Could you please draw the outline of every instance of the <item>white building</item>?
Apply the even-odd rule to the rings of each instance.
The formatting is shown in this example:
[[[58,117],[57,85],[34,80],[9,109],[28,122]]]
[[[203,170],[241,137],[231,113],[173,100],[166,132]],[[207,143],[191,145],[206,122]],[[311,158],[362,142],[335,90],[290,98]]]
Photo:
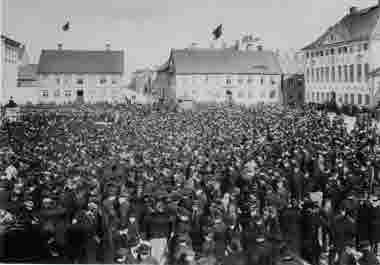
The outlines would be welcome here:
[[[108,44],[105,50],[92,51],[86,50],[66,50],[62,49],[62,45],[58,45],[58,50],[43,50],[40,57],[37,72],[39,86],[39,90],[37,96],[37,101],[43,103],[54,103],[63,104],[77,101],[93,103],[98,102],[109,102],[122,100],[122,83],[124,72],[124,51],[112,51]]]
[[[258,50],[247,49],[243,50],[238,47],[227,48],[192,48],[177,50],[172,50],[168,61],[158,71],[154,86],[162,98],[169,99],[174,99],[181,101],[206,102],[223,102],[229,100],[235,101],[235,103],[248,105],[260,102],[273,103],[278,103],[281,99],[280,91],[281,85],[281,69],[277,59],[276,54],[270,51],[264,51],[260,46]]]
[[[5,104],[13,94],[18,94],[17,88],[17,84],[18,68],[23,65],[28,63],[28,56],[26,52],[25,46],[19,42],[12,39],[1,34],[0,46],[1,50],[1,65],[0,78],[1,82],[0,93],[0,105]]]
[[[370,77],[370,72],[380,67],[380,7],[378,5],[361,10],[355,7],[351,7],[348,14],[343,17],[339,22],[331,27],[314,42],[302,49],[304,53],[305,62],[306,100],[308,102],[326,102],[335,96],[336,101],[345,104],[352,104],[366,106],[374,105],[378,100],[376,94],[375,83]]]

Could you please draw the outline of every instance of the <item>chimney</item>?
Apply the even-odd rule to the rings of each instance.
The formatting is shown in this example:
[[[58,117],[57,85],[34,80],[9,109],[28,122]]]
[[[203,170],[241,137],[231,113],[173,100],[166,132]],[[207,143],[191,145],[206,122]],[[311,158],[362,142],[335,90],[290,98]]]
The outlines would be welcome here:
[[[111,47],[110,43],[106,43],[106,50],[109,51],[110,51]]]
[[[262,51],[263,50],[263,46],[261,45],[257,45],[257,49],[258,51]]]
[[[358,7],[354,6],[352,6],[351,8],[350,6],[349,12],[350,14],[354,14],[358,11]],[[379,1],[380,3],[380,0]]]
[[[58,46],[58,50],[62,50],[63,44],[62,43],[58,43],[57,48]]]

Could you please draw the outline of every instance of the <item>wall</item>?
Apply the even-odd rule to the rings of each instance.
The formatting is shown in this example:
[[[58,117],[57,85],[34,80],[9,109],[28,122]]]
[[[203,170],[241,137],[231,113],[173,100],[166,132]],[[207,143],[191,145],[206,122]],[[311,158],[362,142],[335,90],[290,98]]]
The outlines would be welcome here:
[[[1,40],[1,60],[2,68],[0,99],[0,104],[7,103],[9,99],[8,95],[17,87],[17,83],[18,67],[21,64],[18,60],[18,53],[17,55],[18,48],[12,47],[6,44]],[[13,49],[11,54],[6,50],[10,48]]]
[[[198,75],[176,75],[176,99],[191,100],[198,102],[222,102],[228,100],[227,90],[232,93],[232,99],[235,103],[247,105],[254,104],[259,102],[274,103],[279,103],[280,101],[281,75],[256,75],[258,74],[244,75],[235,74],[229,75]],[[263,84],[261,84],[261,78],[263,78]],[[273,80],[275,84],[271,84]]]
[[[121,87],[121,83],[122,75],[92,75],[88,74],[84,75],[77,75],[73,74],[59,75],[49,74],[51,75],[39,75],[40,83],[39,101],[47,103],[52,102],[59,104],[74,102],[77,97],[77,90],[83,90],[84,94],[84,101],[92,103],[98,102],[119,100],[122,96]],[[100,84],[99,81],[103,76],[107,80],[105,84]],[[42,96],[43,91],[48,91],[48,96],[46,97]],[[83,79],[84,83],[82,84],[77,83],[77,79]],[[116,81],[116,83],[112,85],[112,80]]]
[[[363,47],[365,42],[356,42],[349,45],[331,47],[307,51],[308,53],[313,52],[330,50],[334,48],[336,54],[321,57],[321,56],[306,59],[306,65],[304,74],[306,83],[306,102],[319,102],[321,103],[330,99],[328,95],[335,91],[337,100],[344,103],[348,96],[348,103],[352,103],[358,105],[365,105],[364,97],[370,95],[369,82],[365,79],[364,64],[370,63],[369,72],[373,69],[373,65],[371,65],[371,49],[374,48],[369,45],[368,50],[365,51]],[[316,69],[321,67],[329,69],[329,81],[326,81],[325,73],[323,81],[311,81],[311,70],[312,68]],[[343,66],[348,64],[348,76],[350,78],[349,67],[352,63],[354,66],[354,82],[344,82],[344,75]],[[362,76],[361,81],[358,81],[357,65],[362,64]],[[342,65],[342,81],[338,81],[338,66]],[[349,53],[338,54],[338,48],[342,48],[347,47]],[[332,66],[335,66],[335,82],[332,81]],[[362,98],[362,104],[359,104],[359,98],[360,94]],[[355,102],[351,102],[351,96],[352,94]],[[307,73],[308,68],[310,72],[308,79]],[[317,101],[316,94],[320,95]],[[349,51],[352,47],[352,52]]]

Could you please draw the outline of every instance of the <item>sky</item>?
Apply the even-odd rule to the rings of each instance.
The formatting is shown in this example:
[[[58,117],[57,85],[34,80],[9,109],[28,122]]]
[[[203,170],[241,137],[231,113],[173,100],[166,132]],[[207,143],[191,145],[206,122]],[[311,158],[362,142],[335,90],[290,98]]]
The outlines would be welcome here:
[[[127,77],[137,69],[161,65],[167,60],[171,49],[188,47],[192,43],[199,43],[199,47],[209,47],[212,37],[211,33],[219,24],[223,24],[223,41],[230,45],[245,34],[250,34],[261,39],[264,49],[297,50],[311,42],[346,14],[351,6],[363,8],[377,4],[378,0],[63,0],[0,0],[2,4],[1,13],[1,22],[2,32],[18,41],[26,44],[32,63],[37,63],[42,49],[56,49],[58,43],[63,43],[64,49],[82,49],[99,50],[104,49],[107,42],[111,44],[111,49],[124,49],[126,56],[125,60]],[[62,26],[69,20],[72,26],[68,32],[62,32]]]

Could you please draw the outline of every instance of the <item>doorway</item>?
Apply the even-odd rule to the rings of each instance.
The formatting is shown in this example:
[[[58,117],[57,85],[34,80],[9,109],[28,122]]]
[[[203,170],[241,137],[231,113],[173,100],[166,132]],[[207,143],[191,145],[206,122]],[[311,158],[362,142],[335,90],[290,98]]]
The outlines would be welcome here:
[[[81,88],[80,90],[77,90],[77,94],[76,101],[79,103],[84,103],[84,92]]]

